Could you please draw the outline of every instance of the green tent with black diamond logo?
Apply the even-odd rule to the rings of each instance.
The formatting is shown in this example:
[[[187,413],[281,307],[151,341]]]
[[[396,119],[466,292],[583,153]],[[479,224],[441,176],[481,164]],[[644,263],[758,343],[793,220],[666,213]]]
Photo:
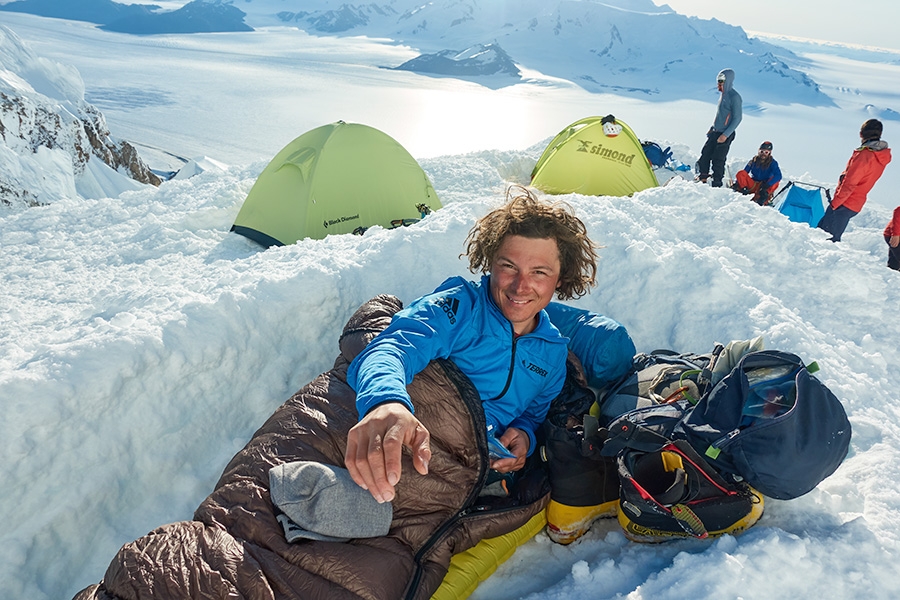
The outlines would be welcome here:
[[[283,148],[264,169],[251,189],[231,229],[265,246],[291,244],[304,238],[321,239],[331,234],[360,233],[375,225],[390,228],[413,223],[441,206],[430,180],[416,160],[394,139],[377,129],[364,125],[339,121],[306,132]]]

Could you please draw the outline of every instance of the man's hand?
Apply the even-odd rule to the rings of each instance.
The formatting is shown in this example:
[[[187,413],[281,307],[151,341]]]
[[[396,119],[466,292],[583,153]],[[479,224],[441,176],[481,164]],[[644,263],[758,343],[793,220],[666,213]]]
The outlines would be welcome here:
[[[490,465],[492,469],[502,473],[519,470],[524,466],[529,447],[530,440],[527,434],[518,428],[510,427],[498,438],[501,444],[508,448],[511,452],[515,454],[517,458],[508,458],[495,460]]]
[[[717,138],[717,142],[720,144],[725,143],[725,141],[729,138],[723,134],[722,134]]]
[[[895,235],[890,237],[889,241],[889,245],[892,247],[896,248],[900,242],[900,235]]]
[[[429,432],[410,412],[404,405],[394,402],[377,405],[349,431],[345,456],[345,465],[354,481],[364,489],[368,490],[379,503],[392,501],[395,494],[394,487],[400,479],[402,448],[407,446],[412,451],[413,465],[420,474],[426,475],[431,457]]]

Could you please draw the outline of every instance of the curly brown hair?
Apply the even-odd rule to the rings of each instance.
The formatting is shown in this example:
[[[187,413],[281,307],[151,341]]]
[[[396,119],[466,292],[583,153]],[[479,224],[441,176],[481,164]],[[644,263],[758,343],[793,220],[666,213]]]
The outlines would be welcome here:
[[[583,296],[596,284],[597,260],[596,245],[588,236],[584,223],[576,217],[572,208],[563,202],[548,203],[538,199],[530,190],[520,186],[512,186],[507,191],[507,202],[478,220],[469,233],[466,242],[466,255],[469,259],[469,271],[488,273],[495,255],[507,235],[515,235],[535,239],[554,239],[557,243],[561,268],[557,296],[561,301]]]

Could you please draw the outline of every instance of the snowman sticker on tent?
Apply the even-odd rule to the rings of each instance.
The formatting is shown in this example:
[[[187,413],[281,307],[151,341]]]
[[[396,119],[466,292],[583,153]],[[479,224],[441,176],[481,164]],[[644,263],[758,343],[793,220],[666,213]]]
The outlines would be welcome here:
[[[603,134],[609,137],[614,138],[620,134],[622,130],[622,125],[618,124],[614,116],[610,114],[605,117],[601,120]]]

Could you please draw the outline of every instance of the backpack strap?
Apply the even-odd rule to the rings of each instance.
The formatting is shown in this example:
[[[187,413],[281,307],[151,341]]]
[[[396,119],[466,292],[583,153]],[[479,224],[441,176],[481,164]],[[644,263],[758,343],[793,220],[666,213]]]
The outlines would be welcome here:
[[[654,452],[671,442],[668,438],[650,429],[626,419],[619,419],[613,424],[614,430],[601,429],[606,432],[606,440],[600,453],[605,456],[614,456],[626,448],[638,450],[645,452]]]
[[[607,439],[607,430],[599,426],[599,418],[588,413],[583,416],[583,429],[582,456],[602,456],[601,450]]]

